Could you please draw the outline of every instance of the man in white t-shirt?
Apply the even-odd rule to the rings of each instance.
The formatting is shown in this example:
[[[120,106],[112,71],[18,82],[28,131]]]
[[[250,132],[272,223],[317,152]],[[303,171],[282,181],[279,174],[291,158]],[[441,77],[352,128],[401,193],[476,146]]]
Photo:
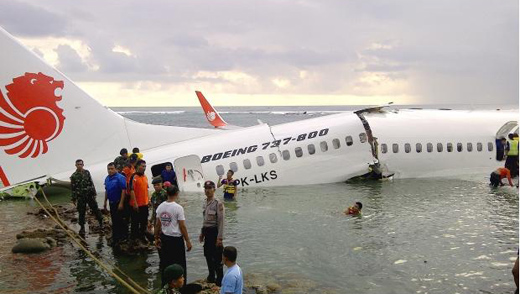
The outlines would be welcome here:
[[[184,279],[186,284],[186,255],[185,250],[190,251],[192,247],[186,227],[183,207],[176,203],[178,197],[179,191],[177,187],[172,185],[166,189],[168,199],[160,204],[156,211],[155,243],[159,253],[160,261],[160,269],[162,281],[162,286],[169,282],[165,280],[164,273],[164,269],[170,265],[174,264],[178,264],[184,268]]]
[[[224,275],[222,281],[221,289],[220,290],[220,294],[242,294],[243,288],[243,277],[241,269],[236,262],[237,255],[237,251],[235,247],[231,246],[226,246],[223,250],[222,258],[224,263],[228,269]]]

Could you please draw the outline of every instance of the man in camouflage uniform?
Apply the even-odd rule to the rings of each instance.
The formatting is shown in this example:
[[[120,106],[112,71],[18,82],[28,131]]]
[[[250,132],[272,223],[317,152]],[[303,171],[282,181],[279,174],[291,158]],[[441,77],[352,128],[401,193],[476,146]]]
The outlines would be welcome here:
[[[101,213],[98,208],[98,205],[95,198],[97,194],[89,171],[83,168],[84,165],[83,160],[79,159],[75,162],[76,170],[70,177],[72,194],[72,201],[77,208],[79,215],[80,234],[85,234],[85,227],[84,229],[86,208],[87,204],[98,220],[101,228],[103,226]]]
[[[154,186],[154,191],[151,196],[152,214],[152,218],[151,216],[150,223],[154,226],[155,226],[156,220],[156,211],[158,207],[162,202],[166,201],[168,197],[166,193],[166,191],[163,187],[163,183],[161,178],[157,177],[152,180],[153,188]]]
[[[122,148],[120,151],[120,157],[119,155],[116,159],[115,157],[114,163],[116,168],[119,173],[122,173],[124,167],[129,163],[129,159],[128,152],[126,148]]]
[[[165,268],[164,273],[167,282],[163,288],[159,290],[156,294],[179,294],[181,293],[177,290],[184,286],[184,272],[183,267],[177,264],[173,264]]]

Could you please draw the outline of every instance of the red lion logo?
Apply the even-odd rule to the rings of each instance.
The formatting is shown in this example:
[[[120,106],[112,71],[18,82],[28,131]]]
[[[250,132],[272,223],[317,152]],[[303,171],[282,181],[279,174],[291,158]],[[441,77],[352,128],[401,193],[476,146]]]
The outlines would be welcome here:
[[[65,118],[63,115],[63,110],[57,106],[57,101],[61,100],[62,96],[56,96],[55,91],[58,89],[62,90],[64,86],[63,81],[57,81],[41,72],[37,74],[33,73],[26,73],[22,76],[14,78],[12,83],[6,86],[7,91],[7,97],[4,97],[0,90],[0,146],[4,146],[6,154],[17,155],[21,158],[25,158],[29,156],[35,158],[41,154],[45,154],[48,150],[47,142],[51,141],[59,135],[63,128]]]

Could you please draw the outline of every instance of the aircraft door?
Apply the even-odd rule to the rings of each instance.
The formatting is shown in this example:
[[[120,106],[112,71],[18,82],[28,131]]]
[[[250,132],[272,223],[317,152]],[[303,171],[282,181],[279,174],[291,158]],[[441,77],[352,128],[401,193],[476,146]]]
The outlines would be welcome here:
[[[181,157],[174,160],[174,168],[177,176],[177,180],[180,191],[187,192],[199,192],[203,191],[204,178],[203,171],[201,164],[201,159],[196,155],[190,155],[188,156]]]

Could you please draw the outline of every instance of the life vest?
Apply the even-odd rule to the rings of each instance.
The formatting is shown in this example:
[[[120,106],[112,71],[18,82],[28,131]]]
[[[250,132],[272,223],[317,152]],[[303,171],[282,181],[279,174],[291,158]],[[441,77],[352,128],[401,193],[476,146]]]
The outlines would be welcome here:
[[[510,156],[518,156],[519,154],[519,141],[514,139],[512,140],[510,140],[509,143],[510,147],[507,155]]]

